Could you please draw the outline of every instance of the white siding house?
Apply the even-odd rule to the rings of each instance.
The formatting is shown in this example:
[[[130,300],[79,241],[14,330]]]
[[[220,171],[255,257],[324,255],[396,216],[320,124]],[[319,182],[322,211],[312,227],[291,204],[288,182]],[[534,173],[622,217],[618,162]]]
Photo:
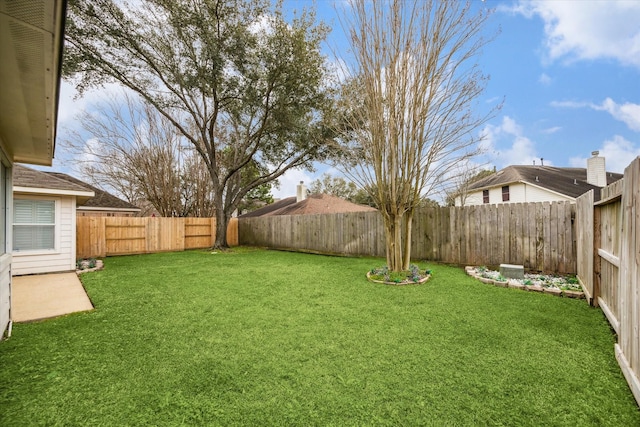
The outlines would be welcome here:
[[[2,35],[0,39],[0,230],[0,340],[10,330],[11,308],[12,244],[12,167],[14,162],[47,165],[51,164],[55,147],[55,143],[64,23],[66,11],[66,0],[0,0],[0,27]]]
[[[509,203],[543,202],[546,201],[550,202],[559,201],[573,201],[574,199],[566,195],[544,188],[524,182],[513,182],[505,186],[501,185],[500,186],[476,191],[470,191],[466,198],[465,205],[480,205],[485,203],[483,196],[487,195],[484,191],[488,192],[488,204]],[[509,200],[503,200],[503,187],[508,187]]]
[[[94,196],[94,192],[77,184],[66,181],[42,172],[19,165],[14,165],[13,235],[13,275],[19,275],[68,271],[75,270],[76,258],[76,207],[77,201],[83,202]]]
[[[621,174],[605,172],[605,159],[598,156],[599,152],[593,152],[593,157],[588,159],[587,168],[562,168],[547,166],[537,166],[519,165],[509,166],[478,181],[471,184],[465,193],[456,197],[455,206],[463,206],[489,204],[543,202],[568,201],[574,202],[577,197],[592,189],[597,190],[622,178]],[[601,193],[596,190],[596,198]]]

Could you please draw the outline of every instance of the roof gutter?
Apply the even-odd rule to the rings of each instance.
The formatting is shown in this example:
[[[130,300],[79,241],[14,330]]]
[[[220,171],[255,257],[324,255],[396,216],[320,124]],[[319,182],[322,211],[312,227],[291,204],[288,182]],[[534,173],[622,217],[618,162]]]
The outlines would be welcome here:
[[[61,24],[60,40],[57,47],[58,51],[58,66],[56,72],[56,81],[59,83],[56,85],[55,100],[55,106],[53,112],[53,131],[52,154],[55,158],[55,154],[57,131],[57,122],[61,89],[62,69],[64,54],[64,48],[66,29],[67,7],[67,0],[58,0],[62,3],[59,9],[59,17]]]

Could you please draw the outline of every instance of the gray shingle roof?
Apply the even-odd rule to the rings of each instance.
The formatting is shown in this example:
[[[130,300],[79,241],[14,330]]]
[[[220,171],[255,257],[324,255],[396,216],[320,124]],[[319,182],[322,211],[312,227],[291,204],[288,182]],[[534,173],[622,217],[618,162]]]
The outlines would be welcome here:
[[[52,176],[48,173],[29,168],[19,164],[13,164],[13,183],[14,187],[22,187],[46,189],[69,191],[78,191],[89,192],[93,190],[84,185],[68,181],[55,176]]]
[[[574,198],[576,198],[592,189],[597,190],[601,188],[597,186],[587,183],[587,172],[586,168],[564,168],[548,166],[518,165],[513,165],[505,168],[478,181],[470,186],[469,190],[479,190],[517,182],[523,182],[541,187]],[[622,178],[622,174],[606,172],[607,184],[610,184]],[[595,190],[596,198],[599,198],[600,192]]]
[[[80,200],[78,206],[90,208],[119,209],[124,209],[136,212],[141,210],[138,207],[106,192],[69,175],[63,173],[35,170],[19,164],[14,164],[13,169],[13,183],[14,187],[22,187],[48,189],[66,191],[74,191],[93,192],[95,195],[86,201]]]
[[[246,218],[257,217],[269,214],[282,208],[296,203],[296,196],[285,198],[270,204],[264,206],[260,208],[250,212],[240,215],[239,214],[239,218]]]
[[[76,178],[63,173],[55,172],[46,172],[46,174],[59,179],[72,183],[78,184],[88,188],[95,193],[95,196],[79,206],[89,208],[105,208],[124,209],[134,211],[140,211],[140,208],[105,191],[84,182]]]
[[[291,197],[287,198],[244,215],[239,216],[242,218],[273,215],[304,215],[330,213],[338,213],[357,212],[376,211],[376,209],[369,206],[361,205],[353,203],[338,197],[325,194],[314,194],[299,202],[296,202],[296,197]]]

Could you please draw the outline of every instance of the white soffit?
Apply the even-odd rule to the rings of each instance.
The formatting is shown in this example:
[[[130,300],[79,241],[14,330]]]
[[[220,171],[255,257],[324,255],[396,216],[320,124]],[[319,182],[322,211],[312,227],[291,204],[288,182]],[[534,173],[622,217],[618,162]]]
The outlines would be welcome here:
[[[44,165],[51,165],[55,147],[55,140],[61,52],[65,5],[64,0],[0,0],[0,138],[12,161]]]

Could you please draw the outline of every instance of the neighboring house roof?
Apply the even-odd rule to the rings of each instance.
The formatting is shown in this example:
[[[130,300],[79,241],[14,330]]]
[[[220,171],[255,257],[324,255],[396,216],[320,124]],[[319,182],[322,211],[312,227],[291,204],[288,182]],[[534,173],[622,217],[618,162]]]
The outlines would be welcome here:
[[[338,197],[325,194],[314,194],[299,202],[296,202],[296,197],[291,197],[267,206],[250,213],[240,216],[241,217],[279,215],[308,215],[313,214],[338,213],[376,211],[373,207],[352,203]],[[276,207],[277,203],[281,204]]]
[[[260,208],[250,212],[240,215],[239,214],[239,218],[244,218],[257,217],[267,215],[282,208],[296,203],[296,197],[292,196],[275,202],[264,206]]]
[[[587,182],[587,168],[564,168],[548,166],[514,165],[501,170],[476,182],[470,186],[468,191],[477,191],[518,182],[521,182],[540,187],[575,199],[581,195],[592,189],[597,190],[601,188]],[[622,178],[622,174],[607,172],[606,177],[608,185]],[[599,191],[595,191],[596,198],[599,198]]]
[[[32,169],[18,164],[14,164],[13,169],[13,191],[18,193],[49,194],[76,196],[79,203],[83,202],[94,196],[94,192],[85,186],[70,182],[48,174],[48,173]]]
[[[72,183],[78,184],[90,189],[95,193],[95,196],[84,203],[80,206],[77,207],[82,210],[89,210],[93,209],[100,210],[119,210],[123,211],[140,212],[140,208],[109,193],[96,187],[86,183],[76,178],[60,172],[46,172],[46,174],[63,180]]]

